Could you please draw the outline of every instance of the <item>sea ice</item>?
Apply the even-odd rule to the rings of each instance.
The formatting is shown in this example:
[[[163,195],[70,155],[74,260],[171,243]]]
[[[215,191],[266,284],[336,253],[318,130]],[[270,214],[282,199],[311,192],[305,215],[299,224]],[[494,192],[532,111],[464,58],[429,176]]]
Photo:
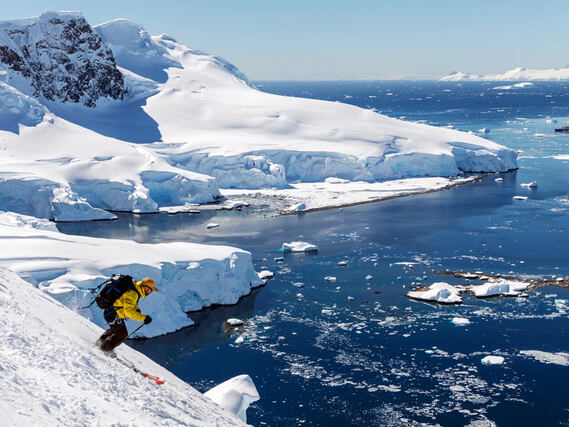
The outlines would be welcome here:
[[[528,200],[528,197],[526,196],[513,196],[513,199],[516,200],[524,201]]]
[[[336,277],[332,276],[325,276],[324,279],[325,281],[330,282],[336,282]]]
[[[569,366],[569,353],[564,352],[560,352],[554,353],[537,350],[524,350],[520,351],[520,355],[521,354],[533,357],[533,358],[542,363],[549,364],[554,364],[562,366]]]
[[[521,183],[520,186],[523,187],[534,189],[538,187],[536,181],[533,181],[529,183]]]

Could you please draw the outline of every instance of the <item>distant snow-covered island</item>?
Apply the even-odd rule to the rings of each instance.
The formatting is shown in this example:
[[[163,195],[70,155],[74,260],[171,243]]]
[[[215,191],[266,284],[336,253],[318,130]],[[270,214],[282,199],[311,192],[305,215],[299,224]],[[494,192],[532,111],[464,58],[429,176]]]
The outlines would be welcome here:
[[[446,76],[442,77],[439,81],[518,81],[562,81],[569,80],[569,67],[562,68],[542,69],[532,69],[519,67],[507,71],[502,74],[485,74],[479,75],[460,72],[453,72]],[[516,86],[520,88],[525,86]]]

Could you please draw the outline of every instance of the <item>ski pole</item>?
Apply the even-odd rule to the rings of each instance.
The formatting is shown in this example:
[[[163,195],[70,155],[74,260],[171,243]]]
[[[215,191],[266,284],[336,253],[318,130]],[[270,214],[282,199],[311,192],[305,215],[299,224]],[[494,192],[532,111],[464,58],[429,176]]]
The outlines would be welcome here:
[[[127,336],[123,341],[127,339],[136,332],[144,326],[145,326],[145,323],[144,323],[141,325]]]

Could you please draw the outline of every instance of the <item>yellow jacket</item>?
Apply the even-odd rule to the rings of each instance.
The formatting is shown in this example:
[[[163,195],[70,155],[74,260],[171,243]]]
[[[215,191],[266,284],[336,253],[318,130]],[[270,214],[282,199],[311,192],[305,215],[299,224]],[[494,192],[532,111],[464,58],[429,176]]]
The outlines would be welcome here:
[[[139,297],[145,298],[146,294],[142,288],[142,283],[138,281],[133,281],[136,290],[129,290],[116,300],[113,305],[118,316],[123,319],[127,317],[139,321],[144,321],[147,316],[141,313],[138,304]]]

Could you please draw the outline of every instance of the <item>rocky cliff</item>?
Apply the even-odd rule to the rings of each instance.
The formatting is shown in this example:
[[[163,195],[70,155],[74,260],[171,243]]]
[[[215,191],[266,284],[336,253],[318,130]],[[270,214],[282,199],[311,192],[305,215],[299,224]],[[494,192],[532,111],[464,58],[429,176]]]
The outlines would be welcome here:
[[[49,101],[79,103],[93,108],[102,99],[124,99],[128,92],[121,74],[117,67],[111,50],[80,13],[60,12],[47,12],[38,17],[9,21],[0,21],[0,79],[29,95],[44,98]]]

